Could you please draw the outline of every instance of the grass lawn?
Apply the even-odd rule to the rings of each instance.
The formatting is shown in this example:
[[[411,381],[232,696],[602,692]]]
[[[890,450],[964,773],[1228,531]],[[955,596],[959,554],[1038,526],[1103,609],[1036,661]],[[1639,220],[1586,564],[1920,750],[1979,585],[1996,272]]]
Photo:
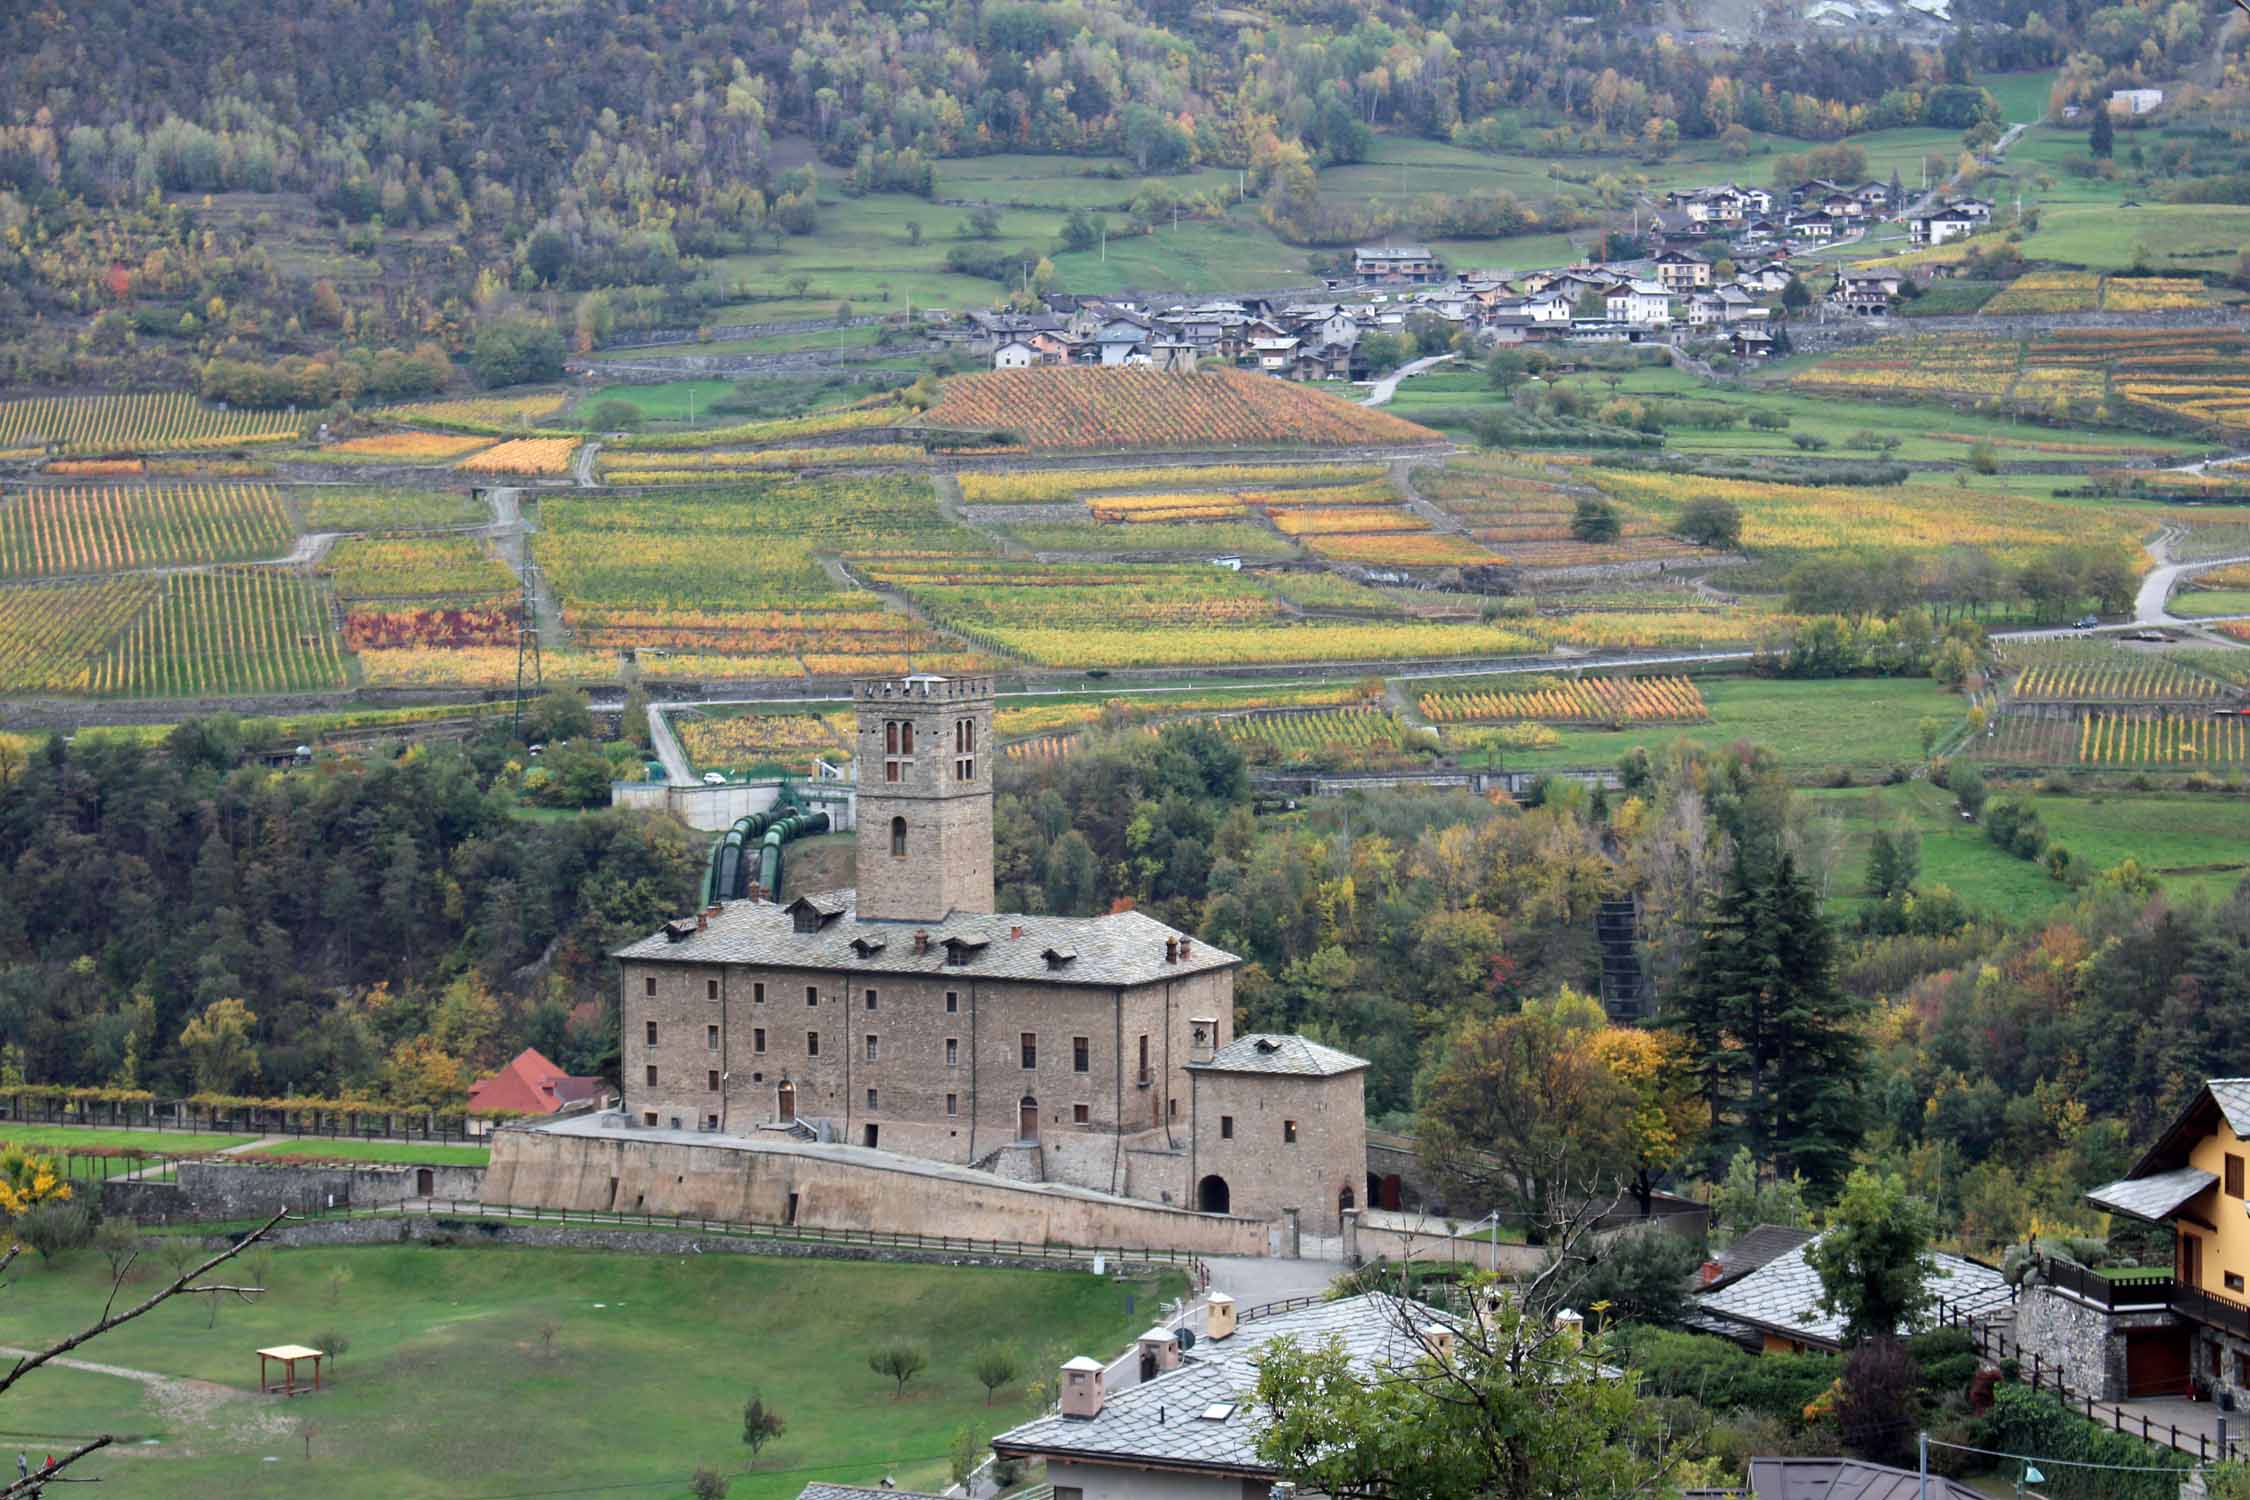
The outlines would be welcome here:
[[[333,1139],[307,1136],[241,1153],[244,1158],[280,1155],[305,1155],[381,1163],[459,1166],[486,1166],[490,1158],[489,1148],[476,1146]]]
[[[2180,205],[2144,203],[2125,209],[2109,203],[2054,203],[2042,209],[2038,230],[2026,237],[2022,249],[2027,259],[2047,260],[2094,269],[2122,269],[2144,257],[2155,269],[2231,270],[2245,245],[2250,243],[2250,205]]]
[[[250,1143],[256,1136],[201,1133],[179,1130],[156,1131],[51,1125],[30,1125],[0,1120],[0,1143],[52,1150],[64,1149],[137,1151],[182,1155],[218,1151]]]
[[[1950,730],[1964,714],[1963,701],[1924,678],[1799,681],[1736,677],[1704,677],[1699,684],[1713,722],[1691,726],[1658,726],[1620,731],[1561,729],[1559,746],[1543,750],[1501,752],[1499,763],[1509,770],[1610,766],[1631,749],[1645,746],[1655,754],[1682,737],[1716,748],[1742,739],[1771,747],[1790,770],[1832,766],[1870,767],[1917,763],[1921,757],[1918,724],[1923,717],[1936,718]],[[1475,683],[1505,691],[1507,678],[1449,679],[1444,686],[1455,691]]]
[[[722,380],[684,380],[650,385],[610,385],[581,398],[575,410],[582,415],[606,401],[622,401],[637,408],[647,420],[671,422],[709,421],[711,403],[731,393],[732,383]],[[701,346],[681,346],[694,354],[708,352]]]
[[[73,1370],[41,1370],[7,1397],[7,1429],[40,1446],[103,1430],[133,1437],[76,1470],[124,1500],[293,1500],[308,1493],[348,1500],[556,1493],[595,1486],[674,1500],[695,1466],[738,1471],[749,1455],[739,1440],[741,1404],[757,1389],[788,1422],[753,1474],[733,1480],[733,1500],[784,1500],[814,1479],[872,1484],[889,1473],[905,1488],[942,1488],[948,1439],[965,1424],[984,1436],[1029,1414],[1018,1386],[989,1408],[969,1369],[972,1351],[996,1339],[1019,1349],[1028,1380],[1077,1351],[1107,1356],[1149,1321],[1156,1298],[1179,1293],[1179,1278],[1138,1286],[1138,1312],[1127,1315],[1127,1290],[1087,1274],[886,1265],[739,1256],[633,1256],[571,1251],[390,1246],[272,1251],[270,1268],[252,1266],[270,1292],[255,1305],[222,1304],[211,1327],[207,1308],[171,1303],[82,1351],[98,1362],[224,1386],[149,1385]],[[0,1343],[35,1344],[91,1322],[105,1293],[103,1262],[86,1253],[59,1267],[23,1267],[0,1311]],[[332,1389],[287,1405],[254,1393],[254,1348],[279,1342],[326,1344],[332,1330],[351,1340]],[[894,1401],[889,1382],[866,1368],[869,1349],[895,1340],[925,1347],[932,1364]]]
[[[1994,787],[1994,796],[2028,797],[2053,839],[2097,872],[2132,856],[2150,869],[2183,872],[2159,876],[2165,889],[2176,896],[2198,891],[2220,900],[2250,871],[2200,868],[2250,863],[2250,800],[2200,794],[2104,793],[2081,796],[2040,795],[2027,785]],[[2015,923],[2034,918],[2075,896],[2073,890],[2050,878],[2042,865],[2014,857],[1991,844],[1981,826],[1959,819],[1950,793],[1920,781],[1889,787],[1808,792],[1822,812],[1839,820],[1846,841],[1832,889],[1832,908],[1847,912],[1860,906],[1868,841],[1879,826],[1910,826],[1921,836],[1922,885],[1946,884],[1974,910]]]
[[[2250,614],[2250,589],[2203,589],[2199,590],[2184,590],[2174,595],[2169,606],[2171,612],[2183,616],[2202,616],[2240,614]]]

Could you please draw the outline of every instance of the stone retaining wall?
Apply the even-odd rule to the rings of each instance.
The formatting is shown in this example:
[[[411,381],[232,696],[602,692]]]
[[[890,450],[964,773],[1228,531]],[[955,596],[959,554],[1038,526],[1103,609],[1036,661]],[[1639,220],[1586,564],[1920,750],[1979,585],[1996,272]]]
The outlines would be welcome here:
[[[2127,1333],[2176,1327],[2180,1319],[2164,1307],[2132,1312],[2109,1312],[2052,1289],[2034,1284],[2023,1288],[2016,1302],[2014,1336],[2019,1354],[2028,1365],[2035,1353],[2046,1371],[2057,1372],[2072,1392],[2111,1401],[2127,1398]]]
[[[417,1243],[445,1246],[484,1246],[593,1250],[621,1253],[691,1255],[722,1253],[784,1257],[1085,1272],[1087,1261],[872,1245],[860,1245],[615,1226],[494,1222],[435,1214],[286,1223],[263,1241],[287,1248]],[[232,1242],[223,1236],[205,1241],[214,1250]]]
[[[104,1214],[120,1214],[146,1223],[185,1220],[232,1220],[265,1217],[284,1207],[383,1206],[426,1195],[472,1201],[482,1197],[484,1167],[375,1164],[329,1167],[260,1163],[238,1159],[179,1162],[175,1182],[109,1181],[102,1185],[101,1204]]]

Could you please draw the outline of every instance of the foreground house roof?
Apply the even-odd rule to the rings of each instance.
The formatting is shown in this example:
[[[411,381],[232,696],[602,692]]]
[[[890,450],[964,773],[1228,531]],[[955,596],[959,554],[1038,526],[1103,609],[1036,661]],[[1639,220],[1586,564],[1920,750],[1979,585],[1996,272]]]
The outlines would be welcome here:
[[[1028,1456],[1270,1479],[1276,1472],[1257,1457],[1256,1442],[1264,1422],[1249,1398],[1257,1383],[1256,1360],[1266,1344],[1288,1335],[1308,1349],[1338,1338],[1358,1367],[1409,1366],[1422,1355],[1421,1344],[1400,1326],[1409,1317],[1423,1326],[1442,1326],[1447,1320],[1433,1309],[1383,1293],[1366,1293],[1245,1322],[1227,1339],[1200,1341],[1182,1356],[1182,1365],[1152,1380],[1109,1395],[1094,1417],[1071,1417],[1052,1412],[992,1438],[992,1449],[1005,1456]]]
[[[1920,1500],[1925,1493],[1930,1500],[1983,1500],[1982,1493],[1939,1476],[1929,1477],[1926,1493],[1918,1473],[1854,1459],[1823,1457],[1761,1457],[1750,1460],[1745,1488],[1686,1491],[1687,1500]]]
[[[2224,1125],[2238,1138],[2250,1138],[2250,1077],[2208,1079],[2126,1177],[2093,1189],[2085,1195],[2095,1207],[2152,1222],[2163,1222],[2219,1180],[2212,1173],[2189,1165],[2189,1151]]]
[[[1799,1342],[1840,1349],[1844,1333],[1844,1317],[1821,1307],[1823,1287],[1807,1256],[1816,1239],[1785,1252],[1749,1274],[1696,1298],[1703,1313]],[[1924,1288],[1934,1297],[1973,1308],[2007,1301],[2011,1291],[2000,1271],[1950,1254],[1936,1254]]]

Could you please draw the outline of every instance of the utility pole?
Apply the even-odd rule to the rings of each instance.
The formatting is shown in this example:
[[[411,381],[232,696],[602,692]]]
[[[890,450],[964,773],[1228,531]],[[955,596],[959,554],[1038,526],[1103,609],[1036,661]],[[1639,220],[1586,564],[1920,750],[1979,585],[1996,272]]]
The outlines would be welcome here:
[[[522,719],[526,693],[526,669],[528,663],[531,690],[537,692],[544,681],[536,607],[538,568],[525,538],[518,623],[518,654],[512,738],[522,739]]]

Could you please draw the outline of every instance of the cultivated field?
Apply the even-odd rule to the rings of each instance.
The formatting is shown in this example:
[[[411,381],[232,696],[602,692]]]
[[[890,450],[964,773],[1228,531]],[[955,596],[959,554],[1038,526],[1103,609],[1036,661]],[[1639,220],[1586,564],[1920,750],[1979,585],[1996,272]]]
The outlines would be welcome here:
[[[1080,450],[1191,449],[1242,447],[1344,447],[1423,444],[1438,441],[1436,433],[1380,411],[1358,407],[1318,389],[1237,370],[1171,374],[1151,370],[1048,367],[961,376],[945,382],[940,399],[916,424],[936,429],[1011,432],[1032,448]]]
[[[93,573],[163,565],[270,558],[287,552],[293,529],[276,490],[258,483],[36,488],[0,499],[0,577]]]
[[[137,616],[91,672],[90,690],[106,696],[153,697],[297,692],[342,687],[347,677],[340,642],[316,587],[306,578],[282,570],[250,568],[176,574],[162,578],[159,597]]]
[[[102,454],[197,451],[290,440],[305,426],[304,419],[284,413],[221,409],[204,405],[183,391],[157,394],[60,396],[0,402],[0,450],[37,450],[53,445],[75,454]]]

